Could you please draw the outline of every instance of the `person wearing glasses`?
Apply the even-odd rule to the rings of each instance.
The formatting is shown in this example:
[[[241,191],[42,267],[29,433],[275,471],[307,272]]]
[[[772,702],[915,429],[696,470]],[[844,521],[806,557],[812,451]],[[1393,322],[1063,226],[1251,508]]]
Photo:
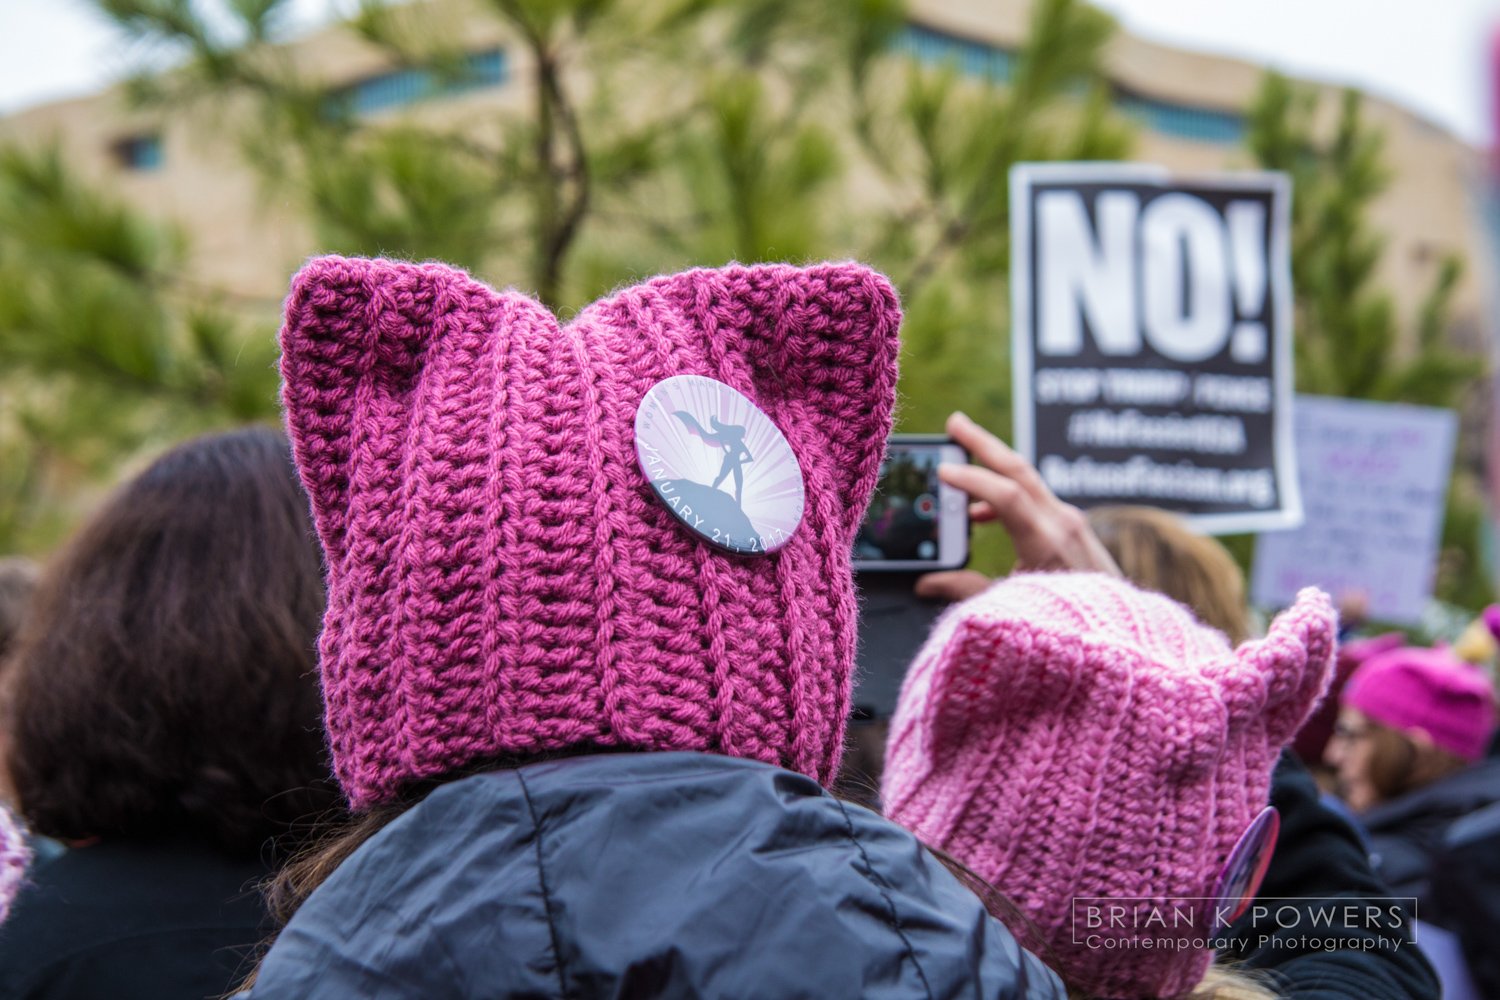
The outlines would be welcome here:
[[[1364,824],[1378,869],[1397,895],[1417,898],[1419,916],[1428,906],[1432,858],[1453,822],[1500,800],[1500,760],[1485,760],[1485,751],[1496,728],[1496,698],[1491,682],[1481,669],[1461,661],[1446,649],[1402,647],[1376,655],[1360,665],[1340,694],[1340,713],[1323,757],[1336,770],[1338,792]]]

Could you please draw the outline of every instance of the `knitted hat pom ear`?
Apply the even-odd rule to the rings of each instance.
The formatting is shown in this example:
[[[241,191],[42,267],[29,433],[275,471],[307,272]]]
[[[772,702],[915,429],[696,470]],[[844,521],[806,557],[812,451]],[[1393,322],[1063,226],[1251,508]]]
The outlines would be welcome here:
[[[1223,672],[1228,707],[1243,717],[1263,714],[1270,741],[1281,743],[1291,739],[1316,708],[1331,681],[1337,649],[1338,617],[1327,594],[1316,588],[1304,588],[1292,606],[1276,616],[1264,638],[1243,643],[1235,655],[1240,670]]]

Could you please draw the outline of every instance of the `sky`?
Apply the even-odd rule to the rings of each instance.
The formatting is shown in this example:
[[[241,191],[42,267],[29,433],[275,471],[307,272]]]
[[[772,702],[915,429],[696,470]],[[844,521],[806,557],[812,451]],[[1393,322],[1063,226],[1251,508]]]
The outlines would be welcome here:
[[[1356,86],[1397,102],[1479,145],[1493,141],[1485,69],[1487,40],[1500,22],[1500,0],[1096,0],[1130,31],[1151,40],[1270,65],[1297,76]],[[83,0],[0,0],[0,115],[57,99],[91,93],[117,79],[140,54]],[[352,0],[291,0],[290,23],[293,28],[315,26],[337,10],[353,7]]]
[[[1151,40],[1267,64],[1294,75],[1341,84],[1355,84],[1366,91],[1393,100],[1479,145],[1492,142],[1486,64],[1488,40],[1500,22],[1500,0],[1095,0],[1131,32]]]
[[[142,50],[84,0],[0,0],[0,115],[39,104],[96,92],[125,75],[143,56]],[[341,10],[348,13],[357,7],[357,0],[289,0],[285,27],[294,32],[315,27]]]

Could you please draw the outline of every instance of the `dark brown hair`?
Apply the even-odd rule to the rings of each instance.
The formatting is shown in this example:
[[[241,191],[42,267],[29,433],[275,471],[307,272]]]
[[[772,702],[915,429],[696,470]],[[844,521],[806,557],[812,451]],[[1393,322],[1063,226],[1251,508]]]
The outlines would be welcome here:
[[[1189,607],[1202,623],[1222,631],[1235,646],[1249,637],[1243,575],[1229,552],[1216,540],[1190,532],[1176,514],[1154,508],[1136,506],[1099,507],[1089,512],[1090,525],[1118,564],[1125,577],[1145,589],[1157,591]]]
[[[7,763],[23,814],[35,832],[59,839],[153,838],[174,833],[205,838],[234,853],[250,854],[301,818],[333,808],[339,800],[328,769],[314,650],[324,604],[319,551],[285,438],[263,427],[200,438],[171,450],[114,493],[47,570],[17,648],[6,690]]]
[[[4,660],[12,647],[29,610],[31,599],[39,574],[39,567],[30,560],[22,557],[0,558],[0,661]]]
[[[1449,774],[1467,767],[1469,763],[1441,747],[1419,746],[1415,740],[1398,730],[1369,718],[1366,722],[1371,746],[1368,768],[1369,780],[1381,802],[1388,801],[1425,786]]]

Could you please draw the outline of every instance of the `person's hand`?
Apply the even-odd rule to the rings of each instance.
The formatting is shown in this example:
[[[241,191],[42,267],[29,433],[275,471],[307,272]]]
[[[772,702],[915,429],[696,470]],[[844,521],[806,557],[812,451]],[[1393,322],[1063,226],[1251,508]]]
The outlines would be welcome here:
[[[962,601],[985,590],[993,582],[989,576],[975,570],[961,569],[926,573],[918,578],[914,587],[915,594],[922,599],[951,602]]]
[[[941,464],[937,470],[940,480],[970,495],[969,515],[973,522],[999,521],[1010,537],[1017,555],[1016,570],[1061,570],[1092,571],[1122,575],[1110,554],[1094,533],[1082,511],[1056,497],[1032,465],[998,438],[958,411],[947,420],[947,433],[970,452],[979,465]],[[938,588],[973,586],[973,579],[963,582],[950,579],[927,585]],[[928,577],[953,577],[952,573],[935,573]],[[916,592],[922,595],[924,577]],[[983,574],[960,571],[978,578]]]

